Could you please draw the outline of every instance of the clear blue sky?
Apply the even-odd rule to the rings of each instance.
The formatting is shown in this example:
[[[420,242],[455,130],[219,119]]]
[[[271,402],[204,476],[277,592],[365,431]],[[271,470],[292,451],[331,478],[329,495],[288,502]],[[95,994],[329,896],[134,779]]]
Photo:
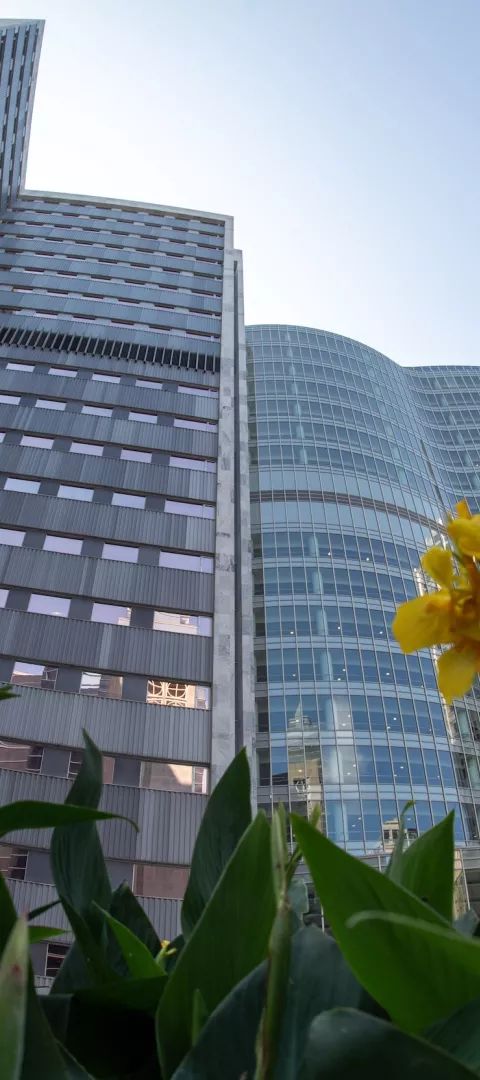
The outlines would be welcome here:
[[[140,0],[12,0],[8,7],[3,0],[2,11],[8,17],[44,17],[46,25],[34,115],[27,181],[29,187],[161,202],[235,214],[237,245],[244,249],[247,322],[301,322],[360,338],[401,363],[480,363],[479,335],[480,237],[480,85],[479,78],[480,0]]]

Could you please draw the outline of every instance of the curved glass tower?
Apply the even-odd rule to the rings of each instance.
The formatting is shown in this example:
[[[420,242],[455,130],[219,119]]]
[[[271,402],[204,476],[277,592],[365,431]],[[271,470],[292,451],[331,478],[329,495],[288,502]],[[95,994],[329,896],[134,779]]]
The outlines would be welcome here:
[[[258,800],[267,810],[273,799],[304,815],[316,804],[321,808],[322,826],[333,840],[359,856],[387,851],[397,831],[399,811],[410,798],[416,800],[407,822],[414,836],[455,808],[457,844],[478,840],[480,815],[480,721],[477,692],[449,710],[438,693],[432,652],[404,657],[393,638],[390,628],[396,605],[426,589],[419,558],[428,545],[441,542],[446,510],[464,495],[474,510],[480,510],[479,460],[480,370],[471,367],[401,368],[386,357],[356,341],[310,328],[265,325],[247,328],[249,383],[256,676]]]

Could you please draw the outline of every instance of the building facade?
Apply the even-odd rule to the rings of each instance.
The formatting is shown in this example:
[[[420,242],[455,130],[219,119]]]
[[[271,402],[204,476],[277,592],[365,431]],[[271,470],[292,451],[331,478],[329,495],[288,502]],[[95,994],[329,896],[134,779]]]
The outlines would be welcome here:
[[[113,884],[126,879],[141,899],[162,937],[174,936],[194,840],[210,789],[249,734],[253,719],[249,537],[248,463],[241,255],[234,247],[231,217],[162,206],[30,191],[8,180],[0,224],[0,680],[13,682],[20,696],[3,707],[0,718],[0,803],[19,798],[64,799],[81,761],[82,727],[86,729],[106,755],[103,807],[138,821],[139,834],[117,820],[100,827]],[[47,902],[53,890],[48,854],[48,833],[16,836],[0,849],[0,859],[20,911]],[[17,72],[19,51],[28,58],[42,27],[0,23],[1,54],[9,71]],[[52,975],[62,948],[41,945],[37,959],[38,974]],[[8,175],[19,177],[17,149],[3,145],[4,161],[16,162]],[[19,68],[19,85],[35,67],[35,57]],[[5,105],[9,133],[12,89]]]
[[[445,514],[464,496],[474,512],[480,509],[478,470],[480,459],[480,369],[462,367],[403,369],[376,351],[350,339],[313,329],[290,326],[256,326],[247,328],[250,428],[257,727],[258,803],[269,811],[272,802],[282,801],[298,814],[319,805],[323,827],[330,838],[357,855],[368,856],[390,850],[404,804],[416,800],[406,819],[411,836],[423,831],[454,807],[458,845],[478,841],[480,818],[480,737],[479,696],[475,688],[465,701],[447,709],[438,692],[432,652],[404,656],[392,636],[391,625],[396,606],[426,588],[419,558],[429,544],[443,543]]]

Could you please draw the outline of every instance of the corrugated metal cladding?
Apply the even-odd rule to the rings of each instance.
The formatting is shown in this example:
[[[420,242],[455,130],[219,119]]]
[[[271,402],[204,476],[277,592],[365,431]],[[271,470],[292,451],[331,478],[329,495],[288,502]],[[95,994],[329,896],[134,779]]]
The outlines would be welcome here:
[[[112,760],[102,804],[139,822],[138,834],[123,820],[102,826],[105,850],[114,872],[134,881],[134,863],[187,866],[206,801],[205,768],[218,772],[235,750],[235,664],[234,581],[236,404],[231,386],[244,315],[237,309],[238,257],[233,254],[233,224],[229,217],[174,208],[23,190],[28,129],[42,24],[0,22],[0,132],[6,114],[6,137],[0,167],[0,677],[30,680],[0,712],[0,798],[65,798],[77,765],[84,727]],[[12,837],[15,844],[32,851],[24,881],[12,881],[12,892],[22,910],[43,902],[53,891],[39,854],[50,837],[33,832]],[[157,895],[144,903],[162,938],[176,936],[180,901],[162,897],[162,875]],[[14,739],[32,748],[31,759],[13,770],[3,741]],[[155,612],[171,613],[169,630],[153,629]],[[93,604],[110,605],[99,622]],[[223,507],[219,525],[216,510],[218,483]],[[54,612],[70,599],[66,618]],[[220,696],[213,680],[214,665],[223,690]],[[183,694],[184,705],[169,704]]]

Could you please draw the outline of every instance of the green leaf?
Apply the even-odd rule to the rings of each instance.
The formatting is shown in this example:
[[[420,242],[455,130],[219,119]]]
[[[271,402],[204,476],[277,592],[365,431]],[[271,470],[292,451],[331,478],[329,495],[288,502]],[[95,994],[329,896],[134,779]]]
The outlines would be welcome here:
[[[265,957],[275,909],[270,852],[270,827],[264,815],[260,812],[242,837],[221,876],[189,939],[186,943],[169,978],[157,1012],[157,1039],[160,1059],[164,1076],[169,1078],[188,1050],[191,1042],[193,997],[195,989],[199,989],[210,1013],[239,981]]]
[[[62,985],[61,976],[64,966],[68,964],[68,960],[74,950],[78,950],[81,954],[89,977],[87,982],[107,982],[113,980],[117,977],[108,962],[105,948],[92,929],[92,918],[87,919],[77,913],[73,907],[64,899],[61,899],[75,937],[75,941],[66,957],[54,982],[55,993],[66,993]],[[79,989],[85,984],[82,978],[72,989]],[[68,983],[72,982],[69,976]],[[99,918],[101,913],[97,912]]]
[[[391,856],[385,871],[386,875],[392,877],[393,880],[397,880],[397,870],[401,862],[405,843],[405,820],[407,813],[414,805],[414,800],[410,800],[404,806],[401,812],[399,820],[399,827],[397,836]]]
[[[303,916],[307,914],[309,910],[309,903],[307,886],[304,880],[299,877],[295,877],[291,882],[288,889],[288,898],[292,909],[299,921],[300,925],[303,925]]]
[[[390,879],[398,883],[427,903],[446,919],[451,921],[452,916],[454,877],[454,815],[453,810],[449,815],[414,841],[390,867]]]
[[[33,909],[28,913],[27,918],[29,922],[38,917],[39,917],[54,907],[60,904],[60,900],[55,900],[34,909]]]
[[[276,912],[269,941],[267,976],[266,999],[257,1041],[257,1076],[269,1080],[273,1075],[274,1066],[277,1059],[278,1040],[282,1025],[289,978],[291,942],[293,920],[289,907],[283,902]],[[280,876],[281,872],[273,859],[273,878],[275,883],[276,873]],[[279,887],[279,880],[277,876],[277,890]],[[273,855],[276,850],[273,844]]]
[[[212,793],[206,808],[199,830],[193,854],[189,879],[182,906],[181,919],[184,938],[188,939],[233,852],[251,821],[250,786],[250,774],[246,753],[243,749],[231,763]]]
[[[167,981],[165,976],[159,971],[156,978],[149,977],[141,979],[125,978],[100,985],[84,990],[77,991],[76,1000],[99,1010],[123,1011],[123,1010],[146,1013],[155,1013]]]
[[[118,942],[131,975],[136,978],[158,978],[161,970],[150,952],[140,939],[127,927],[108,913],[99,907],[102,914]]]
[[[68,1076],[68,1080],[95,1080],[95,1078],[91,1076],[67,1050],[62,1045],[59,1049],[63,1058],[66,1069],[66,1079]]]
[[[349,922],[350,935],[362,937],[362,948],[372,948],[370,963],[378,971],[376,976],[382,985],[383,1002],[393,1020],[406,1029],[416,1033],[477,997],[480,984],[480,941],[462,935],[447,925],[438,925],[402,914],[376,911],[358,913]]]
[[[13,691],[13,687],[9,684],[0,687],[0,701],[18,697],[18,693]]]
[[[2,1080],[16,1080],[20,1077],[23,1058],[29,958],[27,922],[23,919],[18,919],[11,932],[2,955],[0,966],[0,1063]]]
[[[0,838],[13,831],[27,829],[77,825],[78,823],[109,819],[119,817],[117,815],[96,810],[86,807],[29,800],[16,802],[0,807]]]
[[[112,916],[129,928],[143,943],[152,955],[156,956],[161,949],[161,942],[145,911],[127,884],[123,882],[113,893],[109,911]]]
[[[480,1072],[480,997],[478,997],[447,1018],[427,1028],[423,1034],[426,1039],[444,1050],[476,1072]]]
[[[193,995],[192,1016],[192,1034],[191,1038],[192,1044],[195,1044],[207,1020],[209,1015],[207,1007],[199,989],[196,988]]]
[[[430,923],[435,926],[451,931],[451,926],[429,906],[389,878],[337,847],[322,834],[302,818],[292,815],[296,836],[310,869],[317,893],[325,910],[326,916],[347,962],[365,988],[402,1026],[416,1030],[460,1004],[454,1001],[448,1008],[422,1018],[424,1006],[422,1002],[429,984],[429,972],[417,964],[416,955],[410,956],[403,946],[393,957],[385,958],[378,927],[366,921],[354,930],[349,925],[350,918],[363,911],[394,912]]]
[[[387,1022],[352,1009],[335,1009],[315,1017],[311,1026],[306,1051],[306,1066],[305,1080],[361,1080],[387,1077],[391,1080],[439,1080],[471,1080],[476,1075],[462,1064],[424,1040],[404,1033]]]
[[[65,936],[65,929],[42,926],[28,926],[28,936],[30,944],[51,938],[61,936]]]
[[[133,1080],[144,1075],[145,1066],[155,1059],[155,1028],[153,1015],[147,1015],[145,1011],[125,1008],[119,1001],[108,1005],[103,991],[99,987],[95,1001],[95,991],[91,991],[91,1002],[86,1000],[86,992],[72,998],[68,1022],[67,1050],[92,1076],[119,1080],[124,1077]],[[159,1079],[158,1064],[147,1075]],[[49,1073],[41,1074],[35,1080],[46,1079],[50,1080]],[[150,988],[155,980],[147,980]],[[136,984],[132,979],[132,987]]]

